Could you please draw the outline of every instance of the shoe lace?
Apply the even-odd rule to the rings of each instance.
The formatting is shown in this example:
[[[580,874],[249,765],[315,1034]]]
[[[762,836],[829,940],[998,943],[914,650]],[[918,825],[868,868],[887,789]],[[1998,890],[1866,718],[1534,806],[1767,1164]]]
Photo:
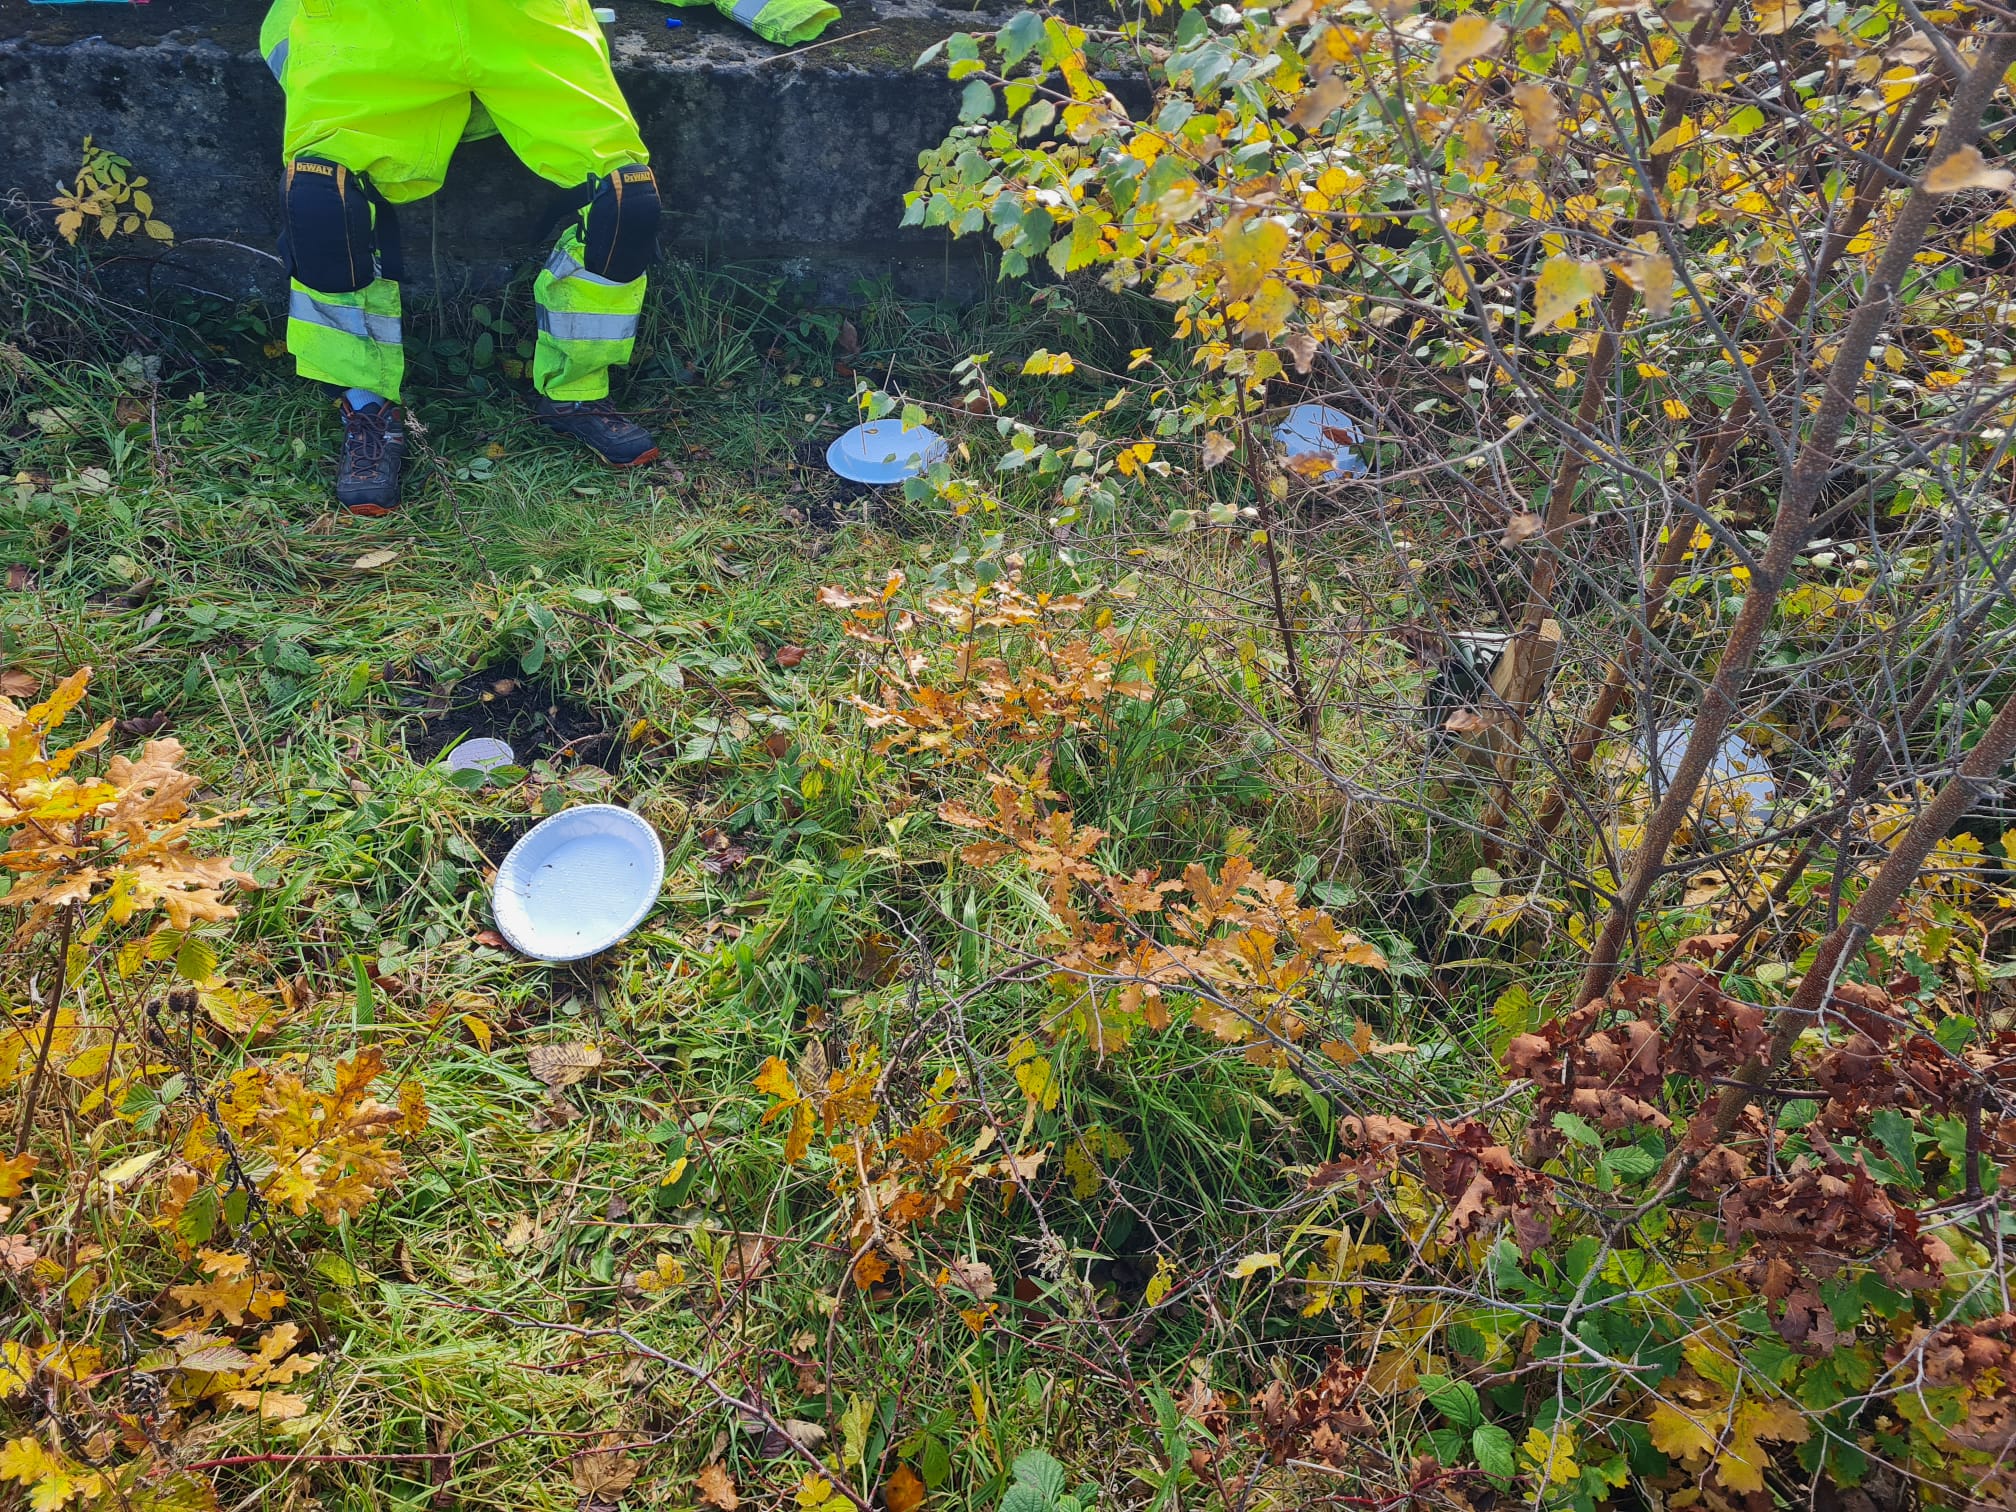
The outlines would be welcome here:
[[[367,410],[353,409],[346,411],[344,419],[346,446],[360,467],[375,470],[384,459],[388,438],[388,406],[380,406]]]

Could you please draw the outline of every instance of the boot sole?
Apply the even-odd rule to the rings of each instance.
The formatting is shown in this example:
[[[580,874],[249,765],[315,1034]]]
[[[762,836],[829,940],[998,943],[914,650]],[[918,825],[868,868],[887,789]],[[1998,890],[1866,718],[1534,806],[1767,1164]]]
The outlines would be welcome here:
[[[348,503],[338,500],[339,508],[349,515],[367,518],[384,518],[397,513],[397,506],[374,503]]]

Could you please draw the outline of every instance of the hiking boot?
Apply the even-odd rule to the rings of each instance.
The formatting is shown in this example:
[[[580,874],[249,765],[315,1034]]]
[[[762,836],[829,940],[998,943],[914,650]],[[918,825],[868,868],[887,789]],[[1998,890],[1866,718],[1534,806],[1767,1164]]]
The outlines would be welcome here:
[[[405,439],[402,413],[398,405],[383,401],[356,408],[346,398],[340,401],[343,435],[337,470],[336,494],[339,504],[351,514],[374,517],[389,515],[398,508]]]
[[[651,434],[621,414],[608,399],[577,401],[557,401],[541,396],[535,407],[535,419],[552,431],[577,438],[609,465],[624,468],[644,466],[658,460],[660,453]]]

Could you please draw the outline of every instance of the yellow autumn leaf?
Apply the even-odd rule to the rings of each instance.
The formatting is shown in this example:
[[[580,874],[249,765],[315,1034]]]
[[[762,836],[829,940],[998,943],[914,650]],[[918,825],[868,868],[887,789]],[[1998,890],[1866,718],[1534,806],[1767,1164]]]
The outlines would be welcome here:
[[[25,1152],[11,1157],[0,1157],[0,1198],[11,1198],[20,1195],[24,1184],[39,1163],[39,1155]]]
[[[306,1413],[308,1405],[305,1398],[295,1393],[257,1389],[246,1389],[226,1392],[226,1399],[231,1405],[258,1412],[261,1417],[269,1421],[287,1421],[301,1417]]]
[[[1803,1442],[1811,1435],[1807,1419],[1788,1401],[1743,1400],[1734,1415],[1726,1443],[1715,1457],[1716,1470],[1725,1488],[1742,1495],[1764,1490],[1764,1473],[1770,1461],[1770,1452],[1762,1446],[1766,1440],[1789,1443]]]
[[[1146,1305],[1152,1308],[1160,1305],[1170,1293],[1175,1277],[1175,1268],[1166,1255],[1158,1255],[1156,1269],[1145,1289],[1144,1298]]]
[[[1759,34],[1768,36],[1781,34],[1797,22],[1803,9],[1797,0],[1754,0],[1757,19],[1756,29]]]
[[[1685,1460],[1713,1453],[1718,1441],[1720,1409],[1695,1409],[1663,1399],[1655,1403],[1647,1417],[1650,1438],[1655,1448],[1674,1460]]]
[[[1231,1274],[1234,1279],[1243,1280],[1264,1269],[1278,1268],[1281,1262],[1281,1258],[1278,1252],[1266,1252],[1247,1255],[1238,1261],[1231,1270]]]
[[[1514,86],[1513,99],[1524,121],[1529,142],[1538,151],[1548,151],[1557,146],[1561,139],[1559,124],[1561,113],[1552,91],[1542,83],[1528,82]]]
[[[1603,293],[1607,282],[1602,265],[1598,262],[1578,260],[1564,255],[1549,258],[1543,265],[1535,284],[1535,303],[1530,333],[1537,334],[1548,329]]]
[[[1682,118],[1679,123],[1660,134],[1652,144],[1651,153],[1656,156],[1678,151],[1701,136],[1700,127],[1691,116]]]
[[[1536,1427],[1530,1428],[1520,1450],[1537,1473],[1551,1485],[1558,1486],[1578,1480],[1582,1471],[1575,1459],[1575,1440],[1572,1428],[1566,1424],[1557,1424],[1551,1434]]]
[[[0,1399],[6,1399],[23,1394],[32,1381],[36,1370],[35,1356],[27,1347],[16,1341],[0,1342]]]
[[[1045,1112],[1054,1111],[1061,1099],[1061,1087],[1053,1063],[1029,1040],[1023,1037],[1010,1046],[1008,1063],[1018,1086],[1029,1101]]]
[[[755,1089],[778,1100],[778,1105],[764,1115],[765,1122],[800,1100],[800,1095],[789,1068],[781,1058],[772,1055],[762,1064],[754,1081]]]
[[[1123,448],[1116,457],[1115,467],[1124,475],[1131,476],[1139,474],[1147,462],[1151,461],[1155,451],[1155,444],[1150,442],[1138,442]]]
[[[2016,174],[2008,170],[1990,167],[1977,147],[1971,145],[1960,148],[1936,165],[1925,178],[1925,190],[1933,194],[1949,194],[1971,189],[1983,189],[2004,192],[2016,187]]]
[[[1434,71],[1436,82],[1449,82],[1465,64],[1494,52],[1508,36],[1506,30],[1483,15],[1473,12],[1458,17],[1449,23],[1444,32]]]
[[[128,1184],[143,1174],[162,1158],[165,1152],[158,1149],[130,1156],[101,1172],[100,1180],[108,1190],[116,1190]]]
[[[1279,220],[1259,218],[1232,225],[1222,235],[1223,274],[1221,287],[1226,300],[1244,299],[1252,295],[1264,279],[1280,265],[1289,243],[1289,230]]]
[[[1075,359],[1068,353],[1061,352],[1053,354],[1039,347],[1026,361],[1022,370],[1023,375],[1067,376],[1076,371]]]
[[[845,1508],[851,1505],[829,1480],[815,1473],[808,1473],[803,1479],[794,1494],[795,1505],[803,1512],[818,1512],[829,1507]]]

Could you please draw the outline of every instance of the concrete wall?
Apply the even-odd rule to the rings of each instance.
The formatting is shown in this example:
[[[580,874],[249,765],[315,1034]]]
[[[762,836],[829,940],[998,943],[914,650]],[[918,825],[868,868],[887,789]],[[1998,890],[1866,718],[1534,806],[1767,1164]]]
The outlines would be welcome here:
[[[843,0],[843,16],[811,50],[776,50],[706,8],[671,9],[652,0],[614,0],[617,71],[657,165],[667,205],[666,249],[710,262],[784,262],[837,298],[860,276],[889,277],[907,294],[970,296],[983,276],[978,245],[897,227],[920,149],[937,144],[955,118],[958,89],[937,69],[911,70],[917,53],[951,31],[999,24],[986,11],[941,9],[927,0]],[[0,186],[44,202],[74,167],[87,132],[150,174],[159,209],[181,240],[165,271],[196,286],[233,293],[271,280],[270,264],[218,241],[270,249],[275,243],[283,96],[256,51],[263,0],[153,0],[149,5],[37,5],[0,0]],[[493,284],[532,254],[551,190],[494,139],[462,146],[444,192],[401,213],[410,277],[424,285],[438,264],[447,283]]]

